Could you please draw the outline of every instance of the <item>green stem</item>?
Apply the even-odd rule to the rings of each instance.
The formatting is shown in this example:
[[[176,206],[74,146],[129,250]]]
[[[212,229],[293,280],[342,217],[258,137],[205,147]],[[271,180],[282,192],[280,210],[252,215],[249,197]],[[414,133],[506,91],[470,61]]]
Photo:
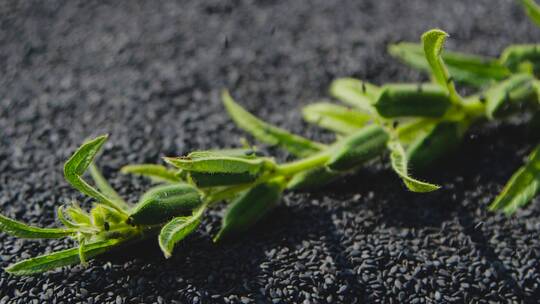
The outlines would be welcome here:
[[[479,96],[475,95],[474,95],[467,98],[462,102],[461,106],[464,112],[470,117],[474,120],[476,120],[485,117],[485,111],[486,107],[484,103],[481,102]]]
[[[253,183],[248,183],[246,184],[242,184],[228,187],[224,189],[208,195],[205,199],[205,205],[208,206],[218,202],[222,201],[231,197],[235,195],[235,194],[248,189],[249,188],[253,186]]]
[[[330,158],[332,149],[327,148],[327,149],[319,153],[313,155],[306,158],[291,162],[280,165],[277,166],[276,171],[277,174],[285,176],[290,176],[300,172],[308,170],[325,164]]]

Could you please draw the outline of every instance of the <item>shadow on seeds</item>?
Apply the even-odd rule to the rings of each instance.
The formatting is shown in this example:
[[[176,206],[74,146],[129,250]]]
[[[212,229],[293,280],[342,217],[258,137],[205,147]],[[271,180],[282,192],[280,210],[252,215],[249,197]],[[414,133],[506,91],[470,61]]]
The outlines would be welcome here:
[[[189,237],[176,248],[174,256],[170,259],[164,259],[154,238],[127,247],[106,257],[114,263],[134,263],[141,267],[157,268],[158,277],[150,278],[160,283],[153,283],[153,288],[166,292],[190,284],[198,286],[210,295],[250,294],[261,300],[269,297],[265,282],[260,280],[263,273],[282,268],[281,264],[292,259],[298,260],[298,251],[307,246],[322,246],[325,255],[315,260],[320,263],[326,256],[334,260],[336,270],[353,269],[333,218],[341,216],[342,210],[359,214],[371,212],[377,215],[368,226],[362,228],[360,233],[369,234],[378,226],[402,228],[421,228],[430,227],[440,230],[442,222],[457,221],[474,246],[498,272],[504,275],[509,273],[489,243],[490,235],[482,229],[474,229],[478,224],[475,205],[480,203],[474,193],[479,186],[492,184],[502,185],[521,163],[528,150],[531,136],[522,126],[505,125],[474,130],[465,140],[461,148],[435,168],[422,174],[420,178],[444,185],[443,189],[436,192],[422,195],[408,192],[387,164],[388,160],[383,158],[355,174],[335,182],[328,186],[308,193],[293,193],[285,197],[289,204],[283,204],[254,230],[238,238],[219,245],[213,244],[209,232],[200,232]],[[365,289],[353,274],[338,270],[337,281],[350,287],[342,293],[365,299]],[[509,274],[507,278],[515,291],[520,290]],[[329,287],[326,292],[337,294],[336,284]],[[219,223],[212,223],[213,230],[217,230]],[[494,197],[498,187],[492,187]],[[313,204],[315,200],[321,201],[321,205]],[[514,147],[524,147],[517,152]],[[328,205],[337,204],[337,209]],[[501,159],[509,160],[504,162],[496,161]],[[118,268],[111,271],[123,271]]]

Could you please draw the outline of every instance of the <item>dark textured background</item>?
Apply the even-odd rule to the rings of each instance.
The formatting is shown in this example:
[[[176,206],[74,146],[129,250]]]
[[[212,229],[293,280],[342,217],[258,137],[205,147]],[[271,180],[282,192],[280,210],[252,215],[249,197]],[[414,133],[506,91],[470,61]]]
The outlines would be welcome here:
[[[132,201],[149,185],[145,180],[118,175],[118,168],[130,162],[157,162],[162,155],[179,155],[195,149],[234,146],[242,134],[226,116],[218,98],[219,89],[228,87],[241,104],[261,117],[299,133],[325,141],[332,137],[301,122],[299,108],[325,95],[329,82],[337,76],[356,76],[379,84],[388,81],[417,81],[425,78],[386,55],[385,45],[401,40],[418,41],[423,31],[437,26],[451,33],[448,48],[495,56],[509,43],[540,41],[540,31],[531,24],[514,1],[504,0],[254,1],[3,1],[0,7],[0,212],[34,224],[53,225],[55,206],[80,196],[63,181],[61,170],[63,162],[85,138],[106,132],[112,135],[99,162],[115,187]],[[170,260],[164,260],[154,239],[126,251],[91,263],[89,268],[74,267],[40,276],[17,278],[0,271],[0,303],[209,303],[213,302],[338,303],[443,303],[447,302],[536,303],[540,295],[540,206],[538,200],[511,219],[486,212],[486,207],[532,146],[527,128],[518,122],[474,128],[457,154],[424,178],[444,185],[444,190],[425,195],[408,193],[386,165],[374,165],[317,193],[287,193],[282,206],[256,231],[233,243],[214,247],[210,237],[219,228],[219,211],[212,212],[196,235],[189,237]],[[71,241],[23,241],[1,234],[0,265],[4,267],[16,260],[70,246]]]

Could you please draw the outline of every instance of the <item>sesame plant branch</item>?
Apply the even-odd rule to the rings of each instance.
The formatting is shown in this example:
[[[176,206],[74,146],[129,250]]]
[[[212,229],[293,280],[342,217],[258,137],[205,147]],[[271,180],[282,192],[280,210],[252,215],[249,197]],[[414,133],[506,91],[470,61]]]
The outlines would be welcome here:
[[[17,275],[31,275],[74,264],[85,264],[95,256],[106,253],[122,245],[157,235],[159,247],[167,258],[173,254],[175,246],[198,228],[208,209],[221,206],[219,202],[226,202],[221,228],[214,236],[214,242],[221,242],[235,237],[251,229],[280,203],[283,193],[288,190],[318,188],[359,169],[368,163],[389,154],[390,166],[408,189],[414,192],[431,192],[441,187],[410,176],[430,167],[457,149],[470,126],[490,120],[503,120],[507,117],[529,111],[539,114],[539,81],[534,77],[540,73],[540,61],[536,45],[509,46],[497,60],[460,53],[444,52],[444,43],[448,35],[440,30],[431,30],[422,35],[422,44],[401,44],[390,47],[390,52],[412,65],[430,73],[434,83],[411,83],[375,85],[352,78],[335,79],[330,86],[330,95],[349,106],[340,106],[326,101],[309,105],[302,110],[306,121],[337,133],[333,143],[320,143],[292,133],[263,121],[241,107],[225,90],[222,94],[224,107],[238,126],[261,142],[282,148],[297,158],[281,163],[249,146],[241,148],[195,151],[183,156],[163,158],[169,166],[146,164],[124,166],[120,172],[147,176],[156,183],[143,193],[136,204],[127,203],[109,184],[93,162],[108,138],[106,134],[84,142],[64,164],[64,177],[70,185],[93,200],[91,208],[82,208],[75,202],[57,208],[57,217],[63,228],[40,228],[27,225],[0,215],[0,231],[21,238],[40,239],[69,237],[79,243],[76,247],[21,261],[7,267],[5,271]],[[513,176],[489,209],[511,214],[531,201],[540,191],[539,145],[535,142],[536,147],[524,165]],[[460,96],[455,84],[458,80],[473,86],[477,90],[471,96]],[[532,1],[521,1],[533,16],[537,8]],[[82,178],[88,169],[96,187]]]

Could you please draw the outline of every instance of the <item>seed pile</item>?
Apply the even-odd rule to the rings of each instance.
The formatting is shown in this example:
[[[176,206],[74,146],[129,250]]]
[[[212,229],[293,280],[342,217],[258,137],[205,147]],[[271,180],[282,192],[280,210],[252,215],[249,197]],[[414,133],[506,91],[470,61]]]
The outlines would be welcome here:
[[[373,217],[378,219],[378,221],[387,221],[392,220],[390,214],[394,210],[403,215],[397,216],[403,219],[404,221],[407,217],[404,215],[409,215],[414,217],[418,217],[418,215],[412,215],[417,213],[420,208],[418,207],[423,205],[422,203],[426,204],[430,202],[430,204],[438,198],[446,198],[448,201],[448,197],[452,197],[450,193],[445,192],[445,196],[442,194],[437,194],[435,197],[431,196],[429,198],[425,198],[419,199],[414,197],[410,197],[406,195],[403,198],[403,192],[401,187],[397,181],[396,181],[395,185],[391,186],[387,185],[388,178],[392,179],[392,175],[382,173],[383,176],[378,178],[376,174],[381,175],[381,173],[375,172],[369,172],[376,175],[370,174],[363,174],[350,180],[356,181],[360,180],[365,179],[365,180],[370,179],[378,180],[387,187],[394,187],[390,189],[401,194],[395,197],[388,197],[380,199],[377,196],[383,194],[388,195],[392,194],[386,194],[386,189],[383,188],[379,189],[373,188],[370,186],[365,185],[363,191],[356,191],[358,187],[356,183],[352,182],[344,187],[350,189],[350,192],[344,191],[346,193],[350,193],[351,198],[359,192],[361,196],[361,200],[356,200],[361,202],[375,200],[378,202],[377,204],[370,204],[369,202],[367,207],[363,206],[362,209],[364,210],[352,210],[359,207],[354,204],[346,204],[342,207],[342,203],[337,203],[340,207],[337,208],[345,208],[345,210],[348,214],[350,210],[351,211],[348,218],[345,218],[344,221],[352,224],[355,220],[351,219],[361,219],[358,214],[369,212],[367,213],[371,213],[370,212],[369,206],[372,210],[376,210],[377,212],[381,211],[381,214],[385,214],[385,217]],[[198,255],[195,251],[191,253],[187,253],[188,257],[184,263],[182,259],[176,261],[176,264],[171,264],[167,263],[168,266],[174,268],[174,271],[167,271],[161,272],[166,274],[169,273],[172,277],[176,278],[179,271],[185,272],[185,269],[180,270],[180,268],[185,268],[193,270],[191,271],[196,271],[198,267],[204,269],[201,265],[207,264],[208,269],[214,269],[216,275],[214,277],[219,276],[216,274],[221,274],[222,272],[226,272],[227,270],[231,271],[231,275],[226,274],[224,278],[221,276],[218,278],[214,278],[213,281],[218,283],[215,284],[221,286],[226,286],[227,282],[225,279],[230,278],[234,279],[229,282],[229,287],[234,288],[240,288],[240,290],[253,290],[250,295],[247,293],[237,292],[241,294],[247,295],[248,299],[250,296],[251,298],[255,297],[260,293],[256,289],[256,287],[262,285],[262,283],[255,286],[251,286],[248,284],[253,284],[253,282],[246,282],[247,286],[237,287],[243,284],[241,277],[246,274],[250,274],[257,275],[253,273],[253,268],[258,269],[258,267],[240,267],[240,270],[234,263],[230,262],[220,261],[221,254],[219,255],[209,253],[208,256],[218,260],[217,262],[209,262],[210,258],[205,257],[201,258],[195,258],[195,263],[192,263],[191,260]],[[346,285],[357,286],[362,290],[362,286],[367,286],[363,284],[358,285],[355,280],[358,277],[355,275],[347,274],[347,272],[344,273],[334,274],[335,279],[332,276],[333,268],[342,269],[346,263],[350,263],[349,258],[338,257],[327,259],[328,258],[320,259],[318,258],[314,260],[310,266],[312,270],[314,267],[313,265],[318,266],[322,269],[320,273],[314,275],[315,278],[320,278],[325,277],[325,284],[329,287],[328,294],[336,294],[332,292],[335,291],[343,290],[340,292],[346,296],[351,294],[349,288],[349,294],[347,291],[347,287],[342,287]],[[298,227],[304,227],[308,231],[312,231],[316,228],[321,228],[324,226],[310,228],[317,219],[321,223],[325,223],[325,221],[322,217],[317,215],[316,212],[319,210],[314,210],[313,214],[309,212],[307,213],[304,212],[304,207],[299,203],[296,202],[302,200],[303,195],[291,195],[286,201],[288,202],[288,206],[290,206],[292,214],[290,215],[297,215],[293,217],[287,217],[288,212],[289,213],[288,209],[279,211],[277,212],[285,212],[285,214],[280,214],[290,221],[281,221],[280,224],[286,228],[294,228],[291,230],[295,231],[294,227],[297,227],[296,225],[300,225]],[[483,159],[482,162],[487,162],[483,165],[489,164],[488,160],[489,161],[493,162],[494,159],[512,159],[517,156],[513,154],[516,146],[525,147],[522,145],[528,141],[524,139],[521,142],[520,136],[521,133],[519,128],[517,131],[511,128],[508,131],[508,126],[507,129],[492,129],[489,131],[481,131],[486,134],[476,133],[480,131],[475,131],[476,136],[479,136],[485,140],[486,136],[489,139],[500,138],[492,134],[497,134],[502,133],[508,136],[503,138],[511,139],[511,141],[520,141],[519,143],[512,147],[505,147],[497,146],[492,143],[488,140],[486,140],[487,146],[502,149],[500,148],[507,149],[511,149],[506,151],[506,153],[501,156],[506,156],[506,158],[496,158],[502,155],[497,155],[493,156],[490,155],[487,159]],[[320,248],[314,252],[310,252],[310,254],[320,255],[327,256],[334,254],[337,252],[341,252],[344,250],[338,250],[341,248],[333,248],[336,246],[332,245],[330,247],[332,248],[325,248],[325,244],[314,240],[317,239],[326,240],[327,242],[332,244],[339,243],[343,236],[340,236],[340,234],[332,235],[334,234],[326,235],[325,237],[324,233],[317,232],[313,232],[314,247]],[[308,238],[308,240],[311,240],[311,237],[299,234],[296,238],[293,233],[291,237],[291,243],[284,242],[283,248],[289,248],[289,250],[278,248],[281,250],[276,250],[275,256],[278,261],[283,261],[283,264],[269,264],[273,267],[279,267],[286,264],[285,262],[292,257],[295,257],[296,249],[300,250],[304,244],[300,242],[295,244],[294,240],[298,241],[304,238]],[[258,265],[257,262],[263,259],[266,254],[267,250],[265,250],[263,255],[261,255],[261,251],[256,250],[252,248],[253,249],[247,249],[243,251],[240,249],[241,245],[237,248],[234,248],[229,252],[229,248],[224,248],[227,252],[236,256],[237,258],[232,258],[233,261],[236,261],[236,264],[242,264],[239,262],[245,262],[245,260],[249,260],[250,257],[256,257],[252,260],[254,260],[253,265]],[[198,278],[198,275],[194,275],[190,277],[195,278],[189,282],[184,283],[184,278],[180,282],[176,281],[169,281],[165,280],[165,282],[160,283],[177,284],[185,284],[186,288],[178,288],[182,291],[177,291],[183,293],[186,297],[191,296],[191,299],[196,296],[200,299],[208,298],[209,294],[204,294],[195,295],[196,293],[193,286],[200,286],[201,282],[205,282],[203,277]],[[271,226],[273,230],[274,229],[278,229],[278,231],[272,231],[272,233],[265,234],[263,238],[258,238],[258,236],[254,236],[255,238],[255,243],[260,242],[264,244],[273,244],[278,247],[281,247],[281,245],[275,245],[277,244],[281,244],[281,239],[285,234],[289,239],[289,235],[288,231],[291,229],[284,229]],[[382,236],[385,234],[381,232],[381,239],[377,238],[376,236],[380,229],[382,231],[386,230],[387,228],[379,222],[372,223],[371,231],[363,229],[351,229],[354,231],[348,231],[349,236],[351,232],[357,234],[365,234],[366,237],[368,237],[368,234],[372,233],[371,240],[366,242],[369,244],[373,242],[380,243],[376,240],[383,240],[381,241],[384,245],[384,239]],[[503,175],[502,173],[497,171],[503,170],[501,168],[497,168],[498,170],[492,169],[495,176],[489,178],[494,178],[487,180],[488,184],[492,184],[492,187],[496,187],[498,185],[502,184],[507,177],[509,172],[510,173],[522,162],[518,158],[515,163],[510,166],[512,164],[505,164],[506,168],[506,175],[502,176],[496,176],[499,175]],[[336,190],[335,197],[329,198],[334,202],[331,204],[328,202],[323,202],[320,212],[324,213],[325,209],[335,208],[336,201],[346,202],[348,199],[346,194],[344,196],[343,194],[337,195],[339,193],[343,193]],[[379,210],[378,204],[387,201],[396,201],[405,202],[408,204],[400,204],[401,206],[395,206],[396,209],[393,207],[388,210]],[[437,178],[434,182],[443,182],[445,183],[449,181],[459,184],[464,182],[459,180],[455,181],[452,179],[456,176],[460,176],[466,173],[462,172],[450,171],[455,174],[449,174],[449,176],[444,176],[449,179],[441,179]],[[429,207],[426,211],[426,218],[419,223],[430,223],[436,227],[438,227],[438,223],[433,219],[428,218],[434,214],[437,214],[436,210],[430,210]],[[276,287],[273,292],[276,297],[282,297],[282,299],[294,299],[291,297],[287,298],[288,295],[289,297],[289,293],[281,289],[286,289],[287,285],[282,287]],[[203,241],[201,242],[199,238],[195,236],[195,244],[203,244],[201,250],[205,247],[204,243],[210,239],[204,238],[205,234],[203,234]],[[305,221],[305,222],[301,220],[298,224],[296,218],[303,217],[306,213],[308,219],[316,220],[312,222]],[[304,289],[309,290],[313,286],[319,286],[315,282],[320,282],[318,281],[313,282],[307,281],[306,286],[311,286]],[[326,221],[327,224],[337,222],[340,220],[335,219],[330,215],[335,212],[328,212],[327,217],[332,218],[332,222]],[[315,201],[313,204],[306,205],[312,208],[318,209],[319,203]],[[469,202],[470,206],[467,208],[472,208],[476,211],[476,206],[478,202]],[[411,236],[413,238],[422,238],[425,234],[419,234],[412,233]],[[105,282],[112,284],[115,275],[113,270],[112,278],[107,279]],[[175,298],[171,295],[167,295],[165,292],[161,295],[166,299],[170,299]],[[159,286],[160,280],[158,279],[153,279],[149,281],[156,281],[150,284],[156,284],[153,286]],[[234,291],[230,291],[223,288],[220,293],[235,293],[234,289],[231,289]],[[277,280],[272,280],[272,283],[267,283],[271,286],[277,286],[275,282],[280,282],[281,279]],[[462,193],[468,193],[466,192],[458,192],[462,189],[456,189],[456,195],[460,196],[463,195],[469,195],[467,194],[459,194]],[[214,145],[207,142],[206,147],[204,143],[200,146],[202,147],[210,148]],[[210,224],[211,225],[206,227],[213,227],[213,232],[217,231],[217,226],[215,222],[214,225]],[[476,155],[477,159],[481,159],[486,156],[473,153],[471,155]],[[107,162],[112,168],[118,168],[120,164],[116,165],[115,166],[114,161],[112,164]],[[59,157],[58,163],[61,159],[65,159],[67,155],[68,151],[65,151],[63,157]],[[450,217],[452,214],[447,215],[443,213],[444,214],[443,218],[451,221]],[[379,250],[375,250],[370,258],[376,258],[378,253],[374,253]],[[113,293],[110,297],[112,300],[116,301],[117,296]],[[110,175],[114,171],[110,170],[105,170],[106,175]],[[479,199],[483,199],[483,196],[487,194],[485,192],[481,195],[476,196]],[[126,269],[130,269],[129,268],[132,262],[126,262]],[[90,287],[90,293],[96,293],[96,289]],[[416,212],[406,211],[406,209],[413,207],[417,207],[412,209]],[[156,159],[144,159],[142,160],[135,160],[138,161],[152,161]],[[526,151],[520,151],[520,156],[524,156]],[[241,252],[236,255],[233,250],[240,250]],[[213,268],[212,266],[230,266],[225,268],[217,267]],[[481,171],[481,169],[477,164],[474,168]],[[281,235],[281,237],[273,238],[274,234]],[[40,198],[38,197],[37,199],[33,197],[33,195],[28,195],[28,197],[32,196],[32,201]],[[473,216],[475,221],[481,219],[479,217]],[[505,232],[507,233],[514,231],[507,227],[508,231]],[[325,293],[321,291],[320,294],[322,295],[319,297],[324,297]],[[314,198],[310,196],[306,201],[310,201]],[[397,226],[398,230],[402,230],[398,222]],[[384,269],[385,265],[379,265],[380,269]],[[473,145],[475,147],[480,149],[482,147],[478,145]],[[139,276],[137,270],[137,275],[134,275],[134,277],[145,277],[143,276]],[[383,284],[383,287],[386,288],[391,285]],[[124,276],[120,271],[116,275]],[[475,150],[468,150],[468,149],[464,152],[472,152]],[[273,277],[280,278],[280,275],[277,274]],[[483,150],[480,150],[486,152],[486,146],[484,146]],[[311,289],[310,294],[313,293],[318,294]],[[271,254],[273,252],[270,250],[268,250],[268,254]],[[354,260],[354,263],[359,263],[359,260]],[[117,136],[115,132],[115,139],[116,137],[120,138],[122,136]],[[124,298],[120,295],[120,302]],[[238,301],[242,301],[241,297],[238,297]],[[69,151],[74,150],[72,145]],[[344,245],[343,248],[348,248],[348,245]],[[372,195],[368,192],[373,191],[374,194]],[[303,210],[300,212],[295,212],[299,209]],[[485,225],[494,224],[486,222]],[[56,183],[51,182],[51,187]],[[483,208],[488,203],[484,202]],[[122,153],[118,151],[122,149],[117,149],[117,153]],[[486,192],[489,193],[490,189],[489,187]],[[387,234],[393,234],[392,230]],[[29,245],[25,242],[25,248]],[[453,244],[450,246],[458,246],[457,244]],[[231,284],[230,282],[234,282],[239,284]],[[421,295],[426,293],[419,292],[420,296]],[[55,182],[60,181],[57,177]],[[447,294],[445,291],[442,295],[443,296]],[[177,153],[177,150],[175,148],[174,153]],[[321,238],[315,238],[320,235],[321,235]],[[309,245],[305,245],[306,248],[309,248]],[[322,262],[323,259],[325,261],[323,266]],[[272,291],[272,288],[269,288],[269,292]],[[110,147],[107,150],[108,153],[110,151]],[[412,201],[410,206],[408,201]],[[430,215],[429,211],[434,211]],[[499,219],[499,221],[507,221],[505,220]],[[75,139],[71,142],[77,142]],[[462,218],[457,216],[453,218]],[[57,163],[54,168],[58,167]],[[137,149],[136,145],[133,149]],[[62,197],[59,193],[58,197]],[[455,199],[459,201],[459,197]],[[399,222],[399,218],[395,221]],[[492,230],[486,230],[490,232],[494,230]],[[304,254],[303,250],[300,254]],[[255,258],[259,255],[259,259]],[[237,257],[243,257],[244,260],[240,258]],[[200,275],[204,277],[204,273]],[[89,289],[85,289],[87,293]],[[14,166],[18,165],[15,162]],[[535,212],[534,209],[530,212]],[[183,248],[179,251],[184,251]],[[137,189],[144,189],[141,187]],[[388,207],[387,203],[383,205],[385,205]],[[394,223],[390,225],[397,225]],[[186,148],[191,146],[187,145]],[[496,152],[499,153],[505,153],[503,152]],[[494,188],[493,191],[498,189]],[[365,259],[368,260],[369,256]],[[181,120],[186,118],[180,118]],[[115,158],[114,156],[109,158]],[[448,204],[452,206],[454,204]],[[451,208],[457,208],[456,206]],[[335,213],[339,215],[339,212]],[[519,216],[523,216],[520,213]],[[347,235],[345,232],[343,235]],[[272,243],[266,243],[270,241]],[[264,246],[258,246],[264,248]],[[196,266],[190,266],[194,264]],[[108,274],[109,277],[112,274]],[[325,287],[321,285],[321,288]],[[368,291],[366,294],[370,294]],[[156,154],[155,150],[153,153]],[[191,240],[189,243],[192,244]],[[472,143],[474,144],[474,139]],[[454,190],[452,188],[452,193]],[[420,200],[416,202],[415,200]],[[208,222],[204,224],[209,224]],[[263,276],[263,281],[265,280]],[[292,292],[294,294],[298,293]],[[435,297],[437,295],[432,295]],[[167,155],[171,155],[170,153]],[[127,282],[127,280],[123,282]],[[191,283],[191,287],[189,287]],[[488,216],[492,215],[485,215]],[[184,266],[186,267],[179,267]],[[505,133],[508,132],[508,134]],[[53,166],[50,167],[53,168]],[[136,195],[133,196],[136,197]],[[334,211],[340,211],[336,210]],[[518,220],[521,221],[521,219]],[[505,229],[502,230],[505,231]],[[502,256],[505,257],[505,255]],[[282,280],[285,281],[285,279]],[[122,281],[119,282],[122,283]],[[294,284],[291,285],[294,286]]]

